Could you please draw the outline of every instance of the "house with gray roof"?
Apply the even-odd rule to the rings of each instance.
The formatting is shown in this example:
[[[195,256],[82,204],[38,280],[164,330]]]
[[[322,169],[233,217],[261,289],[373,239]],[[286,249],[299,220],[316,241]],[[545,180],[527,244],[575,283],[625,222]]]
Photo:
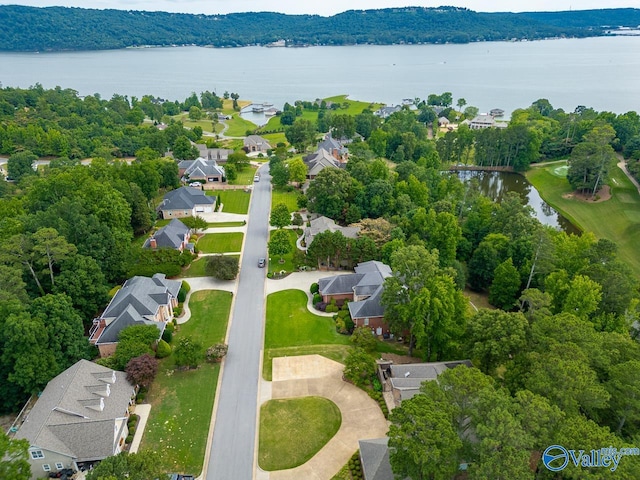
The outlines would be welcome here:
[[[354,270],[356,273],[323,278],[318,281],[319,291],[323,298],[323,302],[328,303],[334,300],[340,305],[347,301],[350,314],[355,327],[370,327],[376,335],[382,335],[388,332],[388,326],[384,321],[384,308],[380,301],[383,290],[384,280],[392,275],[391,267],[379,261],[370,261],[357,264]]]
[[[388,106],[382,107],[375,111],[373,114],[383,119],[385,119],[394,113],[399,111],[403,108],[399,105],[395,106]]]
[[[272,148],[268,141],[261,137],[257,135],[249,135],[244,139],[243,143],[245,150],[249,153],[256,152],[265,153]]]
[[[203,190],[193,187],[181,187],[165,194],[163,200],[157,208],[157,210],[164,219],[179,218],[191,216],[197,216],[204,213],[211,213],[215,211],[216,200],[216,196],[207,196]]]
[[[389,457],[388,437],[376,439],[364,440],[358,440],[360,461],[362,466],[362,472],[364,480],[395,480],[391,467]]]
[[[320,143],[318,144],[317,151],[319,151],[323,149],[330,153],[335,159],[341,162],[345,162],[347,160],[348,152],[348,148],[344,146],[344,143],[332,137],[331,133],[328,133]]]
[[[147,239],[143,245],[143,248],[157,249],[160,248],[169,248],[177,250],[181,252],[186,249],[193,253],[194,249],[194,245],[189,242],[191,234],[191,229],[184,224],[183,222],[176,218],[171,220],[168,224],[160,228]]]
[[[94,319],[89,338],[90,342],[98,347],[102,357],[114,354],[118,341],[118,335],[124,328],[135,325],[154,325],[159,329],[158,338],[162,335],[167,323],[173,319],[173,310],[178,304],[178,294],[182,285],[181,281],[167,279],[164,274],[158,273],[151,277],[136,276],[127,280],[114,296],[100,317]]]
[[[78,463],[97,461],[122,452],[128,432],[127,422],[129,415],[128,409],[135,399],[135,387],[129,383],[124,372],[115,371],[86,360],[80,360],[50,381],[16,432],[15,437],[29,441],[29,460],[33,479],[42,478],[50,473],[69,468],[78,469]]]
[[[473,367],[472,363],[468,360],[424,363],[394,365],[392,361],[377,360],[378,376],[383,386],[383,390],[392,392],[395,404],[398,405],[403,401],[413,397],[420,392],[420,388],[423,382],[436,380],[438,376],[446,370],[455,368],[461,365],[468,367]]]
[[[328,151],[323,148],[321,148],[314,153],[303,158],[304,163],[307,167],[307,178],[311,180],[315,178],[324,168],[345,168],[347,162],[343,162],[337,159]]]
[[[198,149],[200,157],[206,160],[213,160],[218,163],[226,163],[229,155],[234,153],[234,150],[229,149],[217,148],[210,148],[203,144],[193,144]]]
[[[470,125],[469,123],[469,128],[474,130],[494,127],[496,123],[494,118],[492,115],[484,114],[479,114],[471,120]]]
[[[350,238],[354,239],[357,238],[361,227],[347,226],[349,227],[343,227],[335,223],[333,219],[323,216],[319,216],[309,222],[309,226],[305,228],[304,235],[304,241],[307,249],[311,244],[315,236],[326,231],[333,232],[340,231],[346,238]]]
[[[225,172],[224,168],[218,165],[216,160],[199,157],[194,160],[183,160],[178,164],[179,170],[179,174],[183,179],[191,181],[198,180],[211,183],[215,182],[222,183],[225,179]]]

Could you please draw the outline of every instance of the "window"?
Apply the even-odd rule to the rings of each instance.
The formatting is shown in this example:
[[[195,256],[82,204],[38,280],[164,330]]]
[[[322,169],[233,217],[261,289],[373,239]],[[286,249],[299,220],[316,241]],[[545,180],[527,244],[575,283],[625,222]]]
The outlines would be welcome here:
[[[44,454],[43,454],[42,450],[33,450],[30,452],[31,454],[32,459],[39,459],[44,458]]]
[[[364,321],[364,325],[367,326],[369,325],[369,318],[365,318]]]
[[[44,471],[48,472],[49,470],[50,472],[51,468],[49,464],[43,464],[42,466]]]
[[[58,462],[55,465],[56,469],[58,470],[62,470],[64,467],[64,465],[62,463]]]

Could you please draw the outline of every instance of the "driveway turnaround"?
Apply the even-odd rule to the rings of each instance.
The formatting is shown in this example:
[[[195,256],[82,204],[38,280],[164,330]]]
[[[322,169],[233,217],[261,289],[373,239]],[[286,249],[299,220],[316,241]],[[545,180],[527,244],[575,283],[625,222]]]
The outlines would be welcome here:
[[[258,384],[260,376],[260,360],[263,341],[265,296],[264,291],[266,269],[258,268],[258,259],[267,257],[268,225],[271,198],[270,179],[267,165],[259,170],[263,180],[254,184],[236,297],[230,323],[228,338],[229,351],[225,359],[216,410],[212,444],[210,454],[205,460],[204,478],[212,480],[252,480],[254,473],[254,458],[256,427]]]
[[[362,390],[342,380],[343,365],[320,355],[305,355],[292,357],[273,358],[273,382],[263,382],[261,389],[261,401],[267,401],[270,389],[270,398],[275,399],[315,396],[325,397],[335,403],[341,411],[342,423],[337,433],[317,454],[304,464],[293,469],[276,471],[270,473],[258,470],[257,480],[329,480],[343,467],[358,448],[358,440],[384,437],[388,430],[388,424],[377,403]]]

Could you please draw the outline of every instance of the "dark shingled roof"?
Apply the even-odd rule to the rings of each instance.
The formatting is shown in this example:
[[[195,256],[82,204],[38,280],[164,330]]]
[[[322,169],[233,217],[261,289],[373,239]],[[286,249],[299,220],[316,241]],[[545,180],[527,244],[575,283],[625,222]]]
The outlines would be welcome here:
[[[162,203],[158,208],[162,210],[191,210],[197,205],[214,205],[217,197],[211,196],[206,196],[205,192],[199,189],[191,187],[182,187],[165,194]]]
[[[125,418],[129,402],[134,393],[134,387],[127,381],[125,372],[118,372],[85,360],[80,360],[49,382],[16,434],[17,438],[27,439],[31,446],[56,452],[69,456],[79,461],[98,460],[115,454],[116,443],[119,438],[126,423],[116,421]],[[120,430],[113,434],[120,424]]]
[[[125,282],[122,288],[118,290],[100,318],[106,320],[107,326],[97,340],[96,344],[117,343],[119,333],[125,328],[132,325],[155,324],[161,332],[165,326],[164,322],[158,322],[153,319],[160,305],[168,305],[172,298],[176,298],[183,282],[175,280],[168,280],[164,274],[155,274],[152,278],[139,276],[133,277]]]
[[[392,472],[389,459],[388,437],[368,440],[359,440],[360,457],[362,464],[363,475],[365,480],[394,480],[395,478]]]
[[[156,231],[152,238],[155,238],[157,248],[169,248],[178,249],[191,229],[178,219],[173,219],[170,223]],[[149,248],[151,237],[144,242],[143,248]]]

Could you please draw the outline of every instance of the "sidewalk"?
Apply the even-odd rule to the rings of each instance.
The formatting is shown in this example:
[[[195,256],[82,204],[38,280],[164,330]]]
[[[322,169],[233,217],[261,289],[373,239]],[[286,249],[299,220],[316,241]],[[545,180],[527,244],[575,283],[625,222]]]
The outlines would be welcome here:
[[[135,407],[134,413],[140,417],[136,429],[133,440],[131,444],[129,449],[129,453],[137,453],[139,447],[142,439],[151,408],[151,404],[136,404]]]

